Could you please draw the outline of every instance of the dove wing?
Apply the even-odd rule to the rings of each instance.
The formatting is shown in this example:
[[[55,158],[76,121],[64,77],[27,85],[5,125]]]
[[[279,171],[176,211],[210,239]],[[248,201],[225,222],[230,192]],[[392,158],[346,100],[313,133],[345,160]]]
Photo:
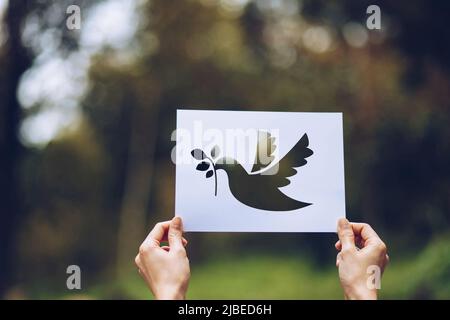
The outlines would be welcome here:
[[[287,178],[296,174],[297,172],[296,168],[300,167],[306,164],[307,162],[306,158],[312,155],[313,151],[308,148],[309,144],[309,140],[306,132],[302,137],[290,151],[282,158],[278,162],[268,169],[259,174],[270,176],[275,180],[273,181],[277,187],[283,187],[289,184],[291,181]]]

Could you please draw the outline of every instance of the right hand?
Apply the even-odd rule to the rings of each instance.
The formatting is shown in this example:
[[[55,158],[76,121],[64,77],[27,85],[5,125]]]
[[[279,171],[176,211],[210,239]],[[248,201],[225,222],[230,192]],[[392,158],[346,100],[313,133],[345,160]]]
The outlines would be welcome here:
[[[371,275],[369,267],[374,266],[378,267],[380,271],[380,277],[389,260],[386,246],[373,229],[368,224],[362,223],[350,223],[347,219],[343,218],[338,221],[338,234],[339,240],[335,246],[339,252],[337,256],[336,265],[338,267],[340,280],[344,293],[346,299],[377,299],[377,289],[368,285],[368,280]]]

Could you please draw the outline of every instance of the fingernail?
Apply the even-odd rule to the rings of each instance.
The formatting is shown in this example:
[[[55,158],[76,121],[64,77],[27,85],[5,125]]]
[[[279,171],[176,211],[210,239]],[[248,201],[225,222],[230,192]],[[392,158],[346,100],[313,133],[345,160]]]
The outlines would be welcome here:
[[[339,228],[347,228],[349,225],[349,221],[345,218],[340,218],[338,224]]]
[[[180,228],[182,227],[182,220],[179,216],[175,216],[172,220],[172,223],[175,227]]]

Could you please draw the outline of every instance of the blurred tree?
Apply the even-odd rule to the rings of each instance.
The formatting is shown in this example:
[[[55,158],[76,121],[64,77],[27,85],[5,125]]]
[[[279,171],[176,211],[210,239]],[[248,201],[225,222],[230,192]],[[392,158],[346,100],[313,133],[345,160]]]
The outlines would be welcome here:
[[[19,184],[20,171],[19,172],[23,149],[19,141],[18,130],[22,115],[21,107],[17,95],[17,91],[21,77],[32,65],[34,58],[39,54],[39,50],[31,47],[23,42],[23,31],[30,16],[36,17],[39,23],[36,33],[48,29],[58,27],[63,32],[59,32],[59,39],[54,39],[58,44],[57,49],[66,53],[77,48],[78,44],[77,39],[78,33],[69,31],[65,26],[65,13],[67,6],[74,3],[74,1],[64,0],[57,3],[53,1],[8,1],[4,23],[7,41],[2,49],[1,62],[4,66],[5,72],[1,74],[3,102],[0,108],[1,118],[3,122],[1,126],[0,139],[0,168],[0,192],[4,200],[0,202],[0,249],[0,297],[12,280],[13,246],[19,225],[22,219],[23,211],[21,207],[21,188]],[[86,9],[96,1],[81,0],[75,2]],[[51,13],[60,12],[59,17],[55,20]]]
[[[11,1],[7,9],[4,23],[8,32],[8,36],[1,59],[3,68],[2,77],[2,103],[0,107],[1,116],[0,135],[0,193],[2,197],[0,204],[0,296],[1,297],[12,281],[12,269],[13,243],[17,228],[17,223],[21,214],[18,180],[18,167],[20,159],[21,148],[18,138],[18,127],[20,119],[20,105],[17,99],[17,90],[21,74],[30,67],[32,60],[21,41],[21,34],[25,18],[31,9],[29,4],[25,1]]]
[[[91,72],[93,86],[84,104],[90,120],[104,139],[117,166],[116,194],[123,203],[118,205],[122,214],[118,247],[122,247],[126,258],[119,258],[118,265],[129,264],[142,232],[143,218],[135,206],[132,219],[125,203],[136,203],[142,209],[146,202],[153,221],[173,210],[173,189],[161,186],[173,180],[173,167],[168,165],[172,145],[168,139],[174,127],[175,111],[177,107],[199,107],[256,110],[274,110],[274,106],[282,106],[285,111],[341,111],[345,112],[346,160],[351,171],[347,178],[348,188],[348,209],[353,219],[360,219],[389,228],[392,212],[386,209],[390,202],[383,192],[393,177],[389,172],[383,175],[372,167],[380,160],[387,169],[401,164],[398,158],[388,163],[383,162],[385,152],[376,153],[379,144],[390,144],[391,139],[378,133],[393,130],[403,121],[410,123],[414,117],[405,114],[405,102],[411,99],[408,92],[403,92],[399,80],[403,70],[392,49],[402,48],[398,37],[386,42],[369,42],[362,48],[353,49],[340,34],[345,24],[353,20],[365,22],[367,3],[345,2],[305,2],[302,10],[296,15],[262,7],[258,1],[251,2],[237,14],[218,3],[195,1],[168,3],[164,1],[150,1],[143,8],[143,27],[136,36],[140,47],[140,57],[130,65],[121,68],[110,51],[100,55]],[[309,51],[297,43],[309,25],[296,24],[301,18],[300,14],[312,20],[313,25],[330,26],[338,31],[333,48],[320,54]],[[154,154],[153,169],[146,168],[143,174],[136,174]],[[132,147],[132,132],[147,132],[137,139],[139,147]],[[413,215],[420,216],[420,200],[411,203]],[[418,110],[429,102],[425,99],[410,105],[410,109]],[[402,144],[406,152],[416,152],[418,145],[416,140],[412,145]],[[201,246],[192,249],[194,257],[210,250]],[[225,241],[236,242],[258,235],[242,235]],[[393,22],[401,21],[406,12],[399,12],[390,18]],[[135,119],[143,119],[151,129],[137,129],[142,125]],[[310,250],[316,255],[327,256],[325,250]],[[397,219],[402,222],[409,213],[397,213]],[[387,21],[392,10],[387,4],[384,17]],[[412,191],[408,188],[393,184],[397,190]],[[384,118],[394,118],[385,128]],[[405,206],[401,196],[397,200],[398,206]],[[161,176],[160,172],[170,172],[170,176]],[[127,190],[138,197],[136,201],[129,194]],[[416,172],[424,165],[417,163]],[[123,189],[131,182],[134,187]],[[399,128],[403,133],[410,129]],[[157,135],[153,146],[152,136]],[[153,176],[150,187],[147,182]]]
[[[19,78],[38,54],[33,47],[28,58],[20,38],[20,28],[9,21],[15,31],[14,52],[8,42],[0,59],[0,65],[9,67],[8,72],[0,74],[2,100],[9,103],[0,105],[6,138],[0,141],[2,174],[2,220],[0,236],[6,247],[17,232],[17,225],[10,229],[12,213],[26,212],[31,214],[20,221],[24,226],[19,241],[23,262],[21,275],[29,262],[36,266],[36,275],[50,287],[50,280],[61,281],[53,271],[77,260],[87,268],[89,276],[116,280],[115,274],[126,278],[129,269],[134,273],[133,258],[150,224],[171,217],[174,211],[174,167],[170,158],[173,143],[170,138],[175,122],[176,109],[188,107],[218,109],[289,111],[344,111],[347,205],[350,219],[369,221],[386,238],[391,247],[400,246],[406,254],[439,233],[448,231],[449,181],[447,166],[449,160],[449,77],[445,67],[448,44],[433,40],[445,39],[448,31],[441,28],[449,13],[443,3],[432,9],[422,0],[400,4],[393,1],[382,1],[382,20],[387,22],[389,35],[358,29],[364,41],[357,47],[348,42],[344,30],[349,22],[364,23],[368,1],[251,1],[244,6],[231,1],[197,0],[173,1],[139,1],[139,27],[132,42],[126,49],[104,48],[91,61],[87,93],[79,103],[83,116],[79,127],[54,141],[42,150],[26,149],[25,163],[18,167],[17,129],[20,109],[15,95]],[[217,255],[260,251],[308,253],[326,265],[333,264],[334,248],[330,245],[335,235],[213,234],[191,234],[189,250],[192,263]],[[18,1],[7,10],[19,10],[10,15],[24,24],[27,17],[38,17],[40,27],[33,38],[40,39],[42,30],[57,29],[63,31],[56,40],[59,53],[67,54],[77,49],[78,32],[67,32],[62,19],[66,2],[38,1],[23,7]],[[23,193],[18,193],[14,170],[24,176]],[[424,30],[416,43],[409,30]],[[426,77],[416,77],[414,71],[423,68]],[[0,266],[12,261],[10,256],[2,256]],[[88,3],[80,2],[85,16]],[[126,297],[127,292],[119,292],[113,297]],[[25,201],[27,206],[21,210],[15,207]],[[2,273],[4,279],[11,279],[11,274]],[[409,82],[422,84],[413,86],[403,86]]]
[[[105,53],[101,55],[103,59],[96,62],[90,72],[93,86],[85,101],[85,111],[105,147],[112,162],[109,173],[109,179],[112,187],[103,195],[109,200],[112,214],[118,216],[117,253],[116,269],[119,277],[133,268],[133,259],[139,244],[145,235],[146,214],[151,194],[150,186],[152,182],[154,164],[153,159],[156,138],[158,134],[158,105],[155,101],[158,97],[158,84],[152,80],[152,76],[144,70],[139,71],[122,67],[117,67],[114,55],[107,59],[103,58],[109,54]]]
[[[423,84],[426,76],[426,63],[432,63],[443,69],[446,73],[450,73],[450,42],[445,40],[450,39],[450,29],[446,26],[450,15],[450,2],[437,0],[433,1],[422,0],[408,1],[400,1],[380,0],[375,3],[369,0],[360,1],[348,0],[343,1],[305,0],[302,4],[302,14],[313,21],[327,24],[342,32],[343,27],[347,22],[360,21],[364,24],[367,17],[366,10],[369,5],[375,4],[381,7],[382,30],[387,33],[387,37],[391,46],[399,50],[408,60],[408,67],[403,78],[404,83],[409,86],[413,86]]]

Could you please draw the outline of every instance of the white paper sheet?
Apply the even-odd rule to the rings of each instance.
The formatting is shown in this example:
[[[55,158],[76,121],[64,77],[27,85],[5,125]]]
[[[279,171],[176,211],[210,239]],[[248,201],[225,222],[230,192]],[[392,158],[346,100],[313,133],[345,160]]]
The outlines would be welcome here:
[[[176,151],[176,185],[175,214],[182,217],[185,231],[226,232],[335,232],[338,218],[345,217],[345,197],[342,113],[320,113],[178,110],[177,114]],[[271,167],[276,167],[280,159],[286,159],[279,164],[287,163],[287,158],[302,162],[301,157],[288,155],[296,145],[295,151],[308,155],[305,159],[307,163],[295,169],[297,173],[288,177],[290,184],[280,188],[269,179],[252,176],[262,174]],[[273,158],[267,167],[252,173],[258,142],[259,134],[268,134],[274,143]],[[244,170],[236,170],[237,167],[223,166],[214,163],[223,157],[232,158],[238,161]],[[191,152],[194,148],[202,150],[209,159],[195,159]],[[305,133],[308,141],[307,147],[313,152],[304,151]],[[213,157],[211,153],[212,148],[219,152]],[[276,196],[277,202],[268,201]],[[209,163],[197,168],[201,162]],[[300,208],[301,203],[311,204]],[[276,205],[276,210],[266,209]]]

